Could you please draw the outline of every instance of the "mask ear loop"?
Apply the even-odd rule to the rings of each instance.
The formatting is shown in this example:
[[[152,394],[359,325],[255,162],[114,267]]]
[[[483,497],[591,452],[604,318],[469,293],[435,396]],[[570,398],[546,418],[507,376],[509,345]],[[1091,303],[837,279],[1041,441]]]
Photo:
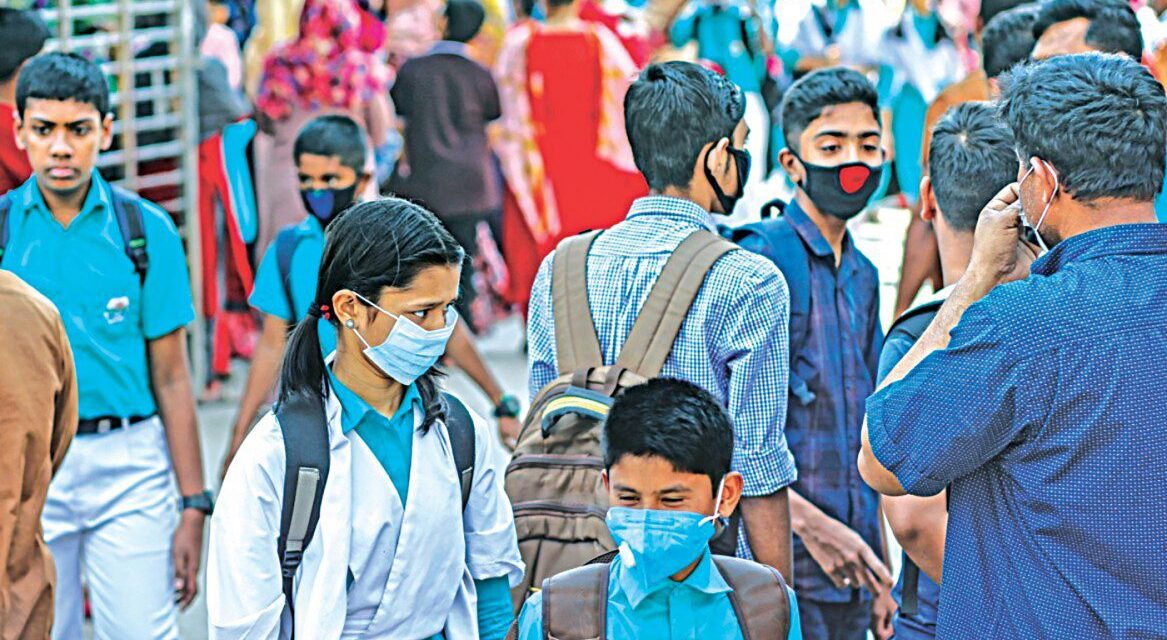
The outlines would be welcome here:
[[[723,526],[724,524],[725,517],[719,514],[725,485],[725,481],[728,474],[722,476],[722,478],[719,484],[714,510],[712,514],[701,519],[698,525],[703,525],[709,522],[722,521]]]

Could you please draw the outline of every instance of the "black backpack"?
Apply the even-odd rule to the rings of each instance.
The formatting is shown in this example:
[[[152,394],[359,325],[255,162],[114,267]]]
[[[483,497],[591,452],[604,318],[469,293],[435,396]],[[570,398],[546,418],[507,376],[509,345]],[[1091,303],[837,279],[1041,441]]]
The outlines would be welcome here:
[[[297,394],[278,405],[275,412],[283,438],[286,461],[280,532],[277,549],[280,560],[287,615],[284,619],[294,639],[294,577],[318,524],[322,499],[330,465],[327,421],[322,397],[312,395]],[[473,422],[469,412],[460,400],[447,393],[442,393],[446,414],[446,424],[456,468],[459,474],[463,512],[467,505],[473,480],[476,451]]]
[[[135,194],[110,184],[112,203],[124,244],[125,253],[133,264],[141,284],[144,284],[149,265],[147,246],[142,213],[139,204],[140,198]],[[9,237],[8,220],[11,204],[9,195],[0,196],[0,261],[2,261]]]
[[[885,341],[890,339],[895,335],[906,337],[914,344],[921,337],[933,320],[943,304],[943,300],[931,300],[910,309],[898,318],[889,329]],[[904,556],[902,601],[900,609],[906,615],[916,615],[918,611],[918,588],[920,571],[918,566],[905,552]]]

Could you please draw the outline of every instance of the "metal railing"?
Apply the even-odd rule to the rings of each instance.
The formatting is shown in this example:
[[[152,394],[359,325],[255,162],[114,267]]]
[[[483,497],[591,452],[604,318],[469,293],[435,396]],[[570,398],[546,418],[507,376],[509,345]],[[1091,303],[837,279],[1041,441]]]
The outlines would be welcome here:
[[[113,145],[99,159],[98,168],[111,183],[136,191],[170,211],[184,239],[196,308],[201,308],[202,293],[198,201],[197,147],[199,142],[197,100],[198,45],[195,41],[194,3],[202,0],[0,0],[0,6],[38,9],[54,35],[45,50],[73,51],[100,63],[109,80],[115,117]],[[206,332],[201,312],[190,330],[193,378],[199,386],[206,377]]]

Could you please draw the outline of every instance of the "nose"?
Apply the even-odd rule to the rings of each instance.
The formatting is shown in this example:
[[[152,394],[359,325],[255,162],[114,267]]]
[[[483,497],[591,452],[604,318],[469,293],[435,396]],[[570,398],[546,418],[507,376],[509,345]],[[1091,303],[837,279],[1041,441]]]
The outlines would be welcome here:
[[[50,153],[54,156],[63,156],[67,157],[72,155],[72,148],[69,142],[65,131],[58,131],[52,137],[50,145]]]

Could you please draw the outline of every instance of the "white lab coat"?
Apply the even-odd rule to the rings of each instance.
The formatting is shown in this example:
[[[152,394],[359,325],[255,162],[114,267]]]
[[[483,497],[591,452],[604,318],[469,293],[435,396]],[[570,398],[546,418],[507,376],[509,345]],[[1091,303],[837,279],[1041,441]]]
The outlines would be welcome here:
[[[892,91],[893,95],[898,94],[905,83],[915,87],[920,93],[925,104],[931,104],[945,87],[963,77],[964,71],[954,43],[949,39],[944,39],[932,47],[925,43],[914,26],[909,8],[903,16],[900,24],[902,37],[897,37],[894,30],[888,30],[883,47],[887,61],[896,71],[897,82]]]
[[[299,638],[428,638],[444,630],[447,640],[477,639],[476,598],[473,580],[507,576],[513,587],[524,572],[518,549],[511,508],[503,491],[500,471],[492,461],[489,425],[474,414],[476,446],[475,472],[470,499],[463,518],[459,485],[445,424],[438,423],[425,432],[415,428],[408,499],[405,509],[382,466],[355,432],[342,433],[340,402],[331,394],[326,400],[331,462],[318,527],[305,552],[295,583],[295,630]],[[281,433],[275,417],[270,414],[258,423],[241,447],[225,479],[211,526],[207,577],[209,630],[211,639],[279,639],[280,623],[285,607],[277,550],[286,462]],[[421,425],[421,409],[415,410],[415,425]],[[354,575],[346,593],[349,570]]]
[[[885,61],[881,47],[886,31],[893,26],[887,6],[880,0],[859,0],[858,11],[853,11],[842,31],[833,35],[832,41],[839,46],[842,57],[841,64],[848,66],[877,67]],[[823,55],[830,44],[812,11],[815,6],[823,7],[827,0],[781,0],[775,4],[775,17],[778,27],[777,41],[780,47],[797,51],[801,57],[818,57]]]

